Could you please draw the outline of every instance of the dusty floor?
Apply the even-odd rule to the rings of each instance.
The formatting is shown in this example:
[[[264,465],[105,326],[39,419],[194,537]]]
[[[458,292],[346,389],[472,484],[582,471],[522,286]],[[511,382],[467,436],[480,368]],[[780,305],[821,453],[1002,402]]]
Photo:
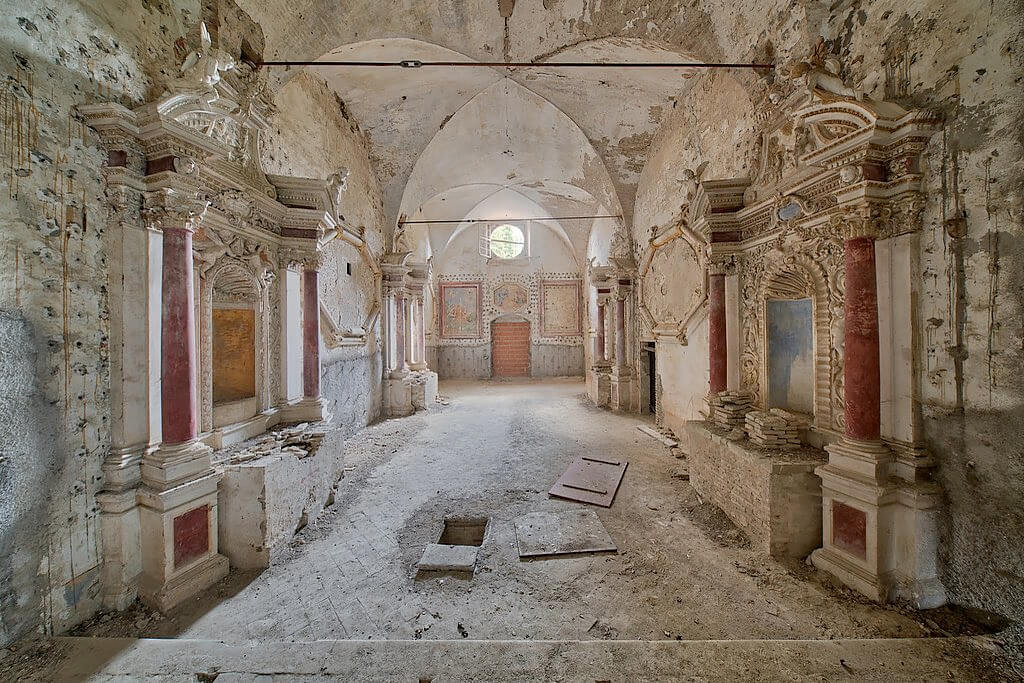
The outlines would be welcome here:
[[[449,402],[430,414],[383,422],[364,430],[346,444],[345,463],[350,468],[332,512],[298,535],[286,557],[258,575],[235,574],[215,590],[217,600],[198,599],[167,619],[135,622],[126,634],[104,629],[102,620],[87,630],[92,635],[170,636],[219,639],[228,642],[330,638],[393,639],[470,637],[476,639],[715,639],[909,637],[929,635],[927,626],[897,610],[881,608],[820,582],[807,567],[786,568],[746,549],[745,539],[714,506],[700,504],[689,483],[676,475],[686,469],[661,443],[637,431],[638,418],[601,411],[588,404],[580,381],[556,380],[543,382],[444,383],[441,390]],[[630,464],[612,508],[595,508],[620,549],[619,553],[521,562],[516,552],[512,519],[529,511],[571,509],[579,504],[548,497],[547,490],[572,459],[586,453],[628,459]],[[446,515],[487,516],[491,521],[473,578],[416,578],[415,565],[427,543],[437,542]]]
[[[978,633],[982,630],[953,609],[921,613],[873,604],[824,581],[821,575],[801,563],[786,567],[750,551],[742,534],[714,507],[701,503],[684,477],[686,465],[659,442],[637,430],[638,417],[612,414],[589,405],[577,380],[508,383],[444,383],[441,390],[448,402],[427,413],[370,426],[346,443],[347,474],[332,510],[298,534],[279,562],[259,574],[234,574],[207,594],[163,618],[140,607],[123,615],[98,617],[78,631],[78,635],[212,639],[236,645],[325,639],[454,640],[704,640],[901,638]],[[595,508],[620,550],[615,554],[587,555],[521,562],[516,552],[513,518],[531,511],[571,509],[580,504],[550,498],[546,491],[574,456],[594,454],[628,459],[630,465],[611,509]],[[415,564],[427,544],[437,541],[446,515],[490,517],[475,576],[416,576]]]

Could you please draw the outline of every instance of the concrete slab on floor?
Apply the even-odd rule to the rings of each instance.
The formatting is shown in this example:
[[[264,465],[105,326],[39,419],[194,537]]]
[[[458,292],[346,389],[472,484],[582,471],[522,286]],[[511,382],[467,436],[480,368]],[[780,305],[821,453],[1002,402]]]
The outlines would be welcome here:
[[[616,551],[617,547],[596,513],[592,510],[583,509],[553,513],[549,512],[532,513],[516,518],[514,522],[519,556],[525,558],[568,554]]]
[[[37,644],[50,649],[45,669],[32,672],[17,671],[25,681],[134,681],[147,679],[167,681],[225,680],[286,682],[335,679],[350,681],[441,681],[632,680],[771,681],[790,680],[925,681],[943,680],[974,681],[992,680],[993,670],[979,663],[981,649],[969,638],[927,639],[716,641],[359,641],[272,642],[234,646],[211,640],[159,639],[57,638]]]
[[[664,435],[657,430],[646,425],[637,425],[638,430],[659,441],[664,445],[671,448],[678,445],[677,441]]]
[[[472,573],[475,569],[479,548],[475,546],[438,544],[427,544],[423,554],[417,565],[418,571],[452,571]]]

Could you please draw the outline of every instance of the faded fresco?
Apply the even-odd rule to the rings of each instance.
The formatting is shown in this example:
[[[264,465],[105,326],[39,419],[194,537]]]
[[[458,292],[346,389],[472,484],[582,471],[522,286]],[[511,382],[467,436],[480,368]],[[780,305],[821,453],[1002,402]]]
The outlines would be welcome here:
[[[541,337],[575,336],[580,334],[581,321],[580,312],[580,285],[578,281],[570,282],[542,282],[541,299]]]
[[[255,373],[255,312],[251,309],[216,309],[212,310],[213,332],[212,348],[213,382],[213,403],[218,404],[252,397],[256,395]]]
[[[440,299],[442,303],[441,318],[441,335],[445,338],[456,339],[477,338],[481,337],[480,322],[480,283],[460,284],[452,284],[442,283],[440,287]]]
[[[813,307],[811,299],[786,300],[770,299],[766,301],[767,344],[768,405],[810,415],[814,410],[814,355],[813,332]]]
[[[506,283],[498,286],[493,290],[493,304],[495,309],[502,313],[517,313],[525,310],[529,302],[529,293],[523,286],[513,283]]]

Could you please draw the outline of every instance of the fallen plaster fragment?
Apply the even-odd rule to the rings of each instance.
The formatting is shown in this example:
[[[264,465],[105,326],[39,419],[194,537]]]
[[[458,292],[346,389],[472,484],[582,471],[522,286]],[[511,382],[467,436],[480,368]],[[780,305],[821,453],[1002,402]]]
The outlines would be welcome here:
[[[670,448],[678,446],[678,442],[665,436],[656,430],[646,425],[637,425],[637,429],[661,442],[661,443]]]

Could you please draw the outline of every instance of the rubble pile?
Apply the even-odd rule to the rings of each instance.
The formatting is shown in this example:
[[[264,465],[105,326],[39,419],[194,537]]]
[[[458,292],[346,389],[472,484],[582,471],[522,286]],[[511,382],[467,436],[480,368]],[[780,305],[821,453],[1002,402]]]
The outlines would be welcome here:
[[[220,464],[240,464],[278,453],[290,454],[299,459],[310,457],[316,453],[326,435],[323,425],[317,424],[301,423],[268,433],[254,440],[220,452],[217,459]]]
[[[745,427],[749,439],[758,446],[786,449],[795,449],[800,447],[801,443],[799,432],[807,427],[807,420],[799,415],[777,408],[773,408],[769,411],[752,410],[746,414]]]
[[[731,430],[737,427],[743,428],[745,421],[745,416],[752,406],[752,400],[749,394],[736,391],[724,391],[708,399],[712,414],[711,418],[715,425],[723,429]]]

